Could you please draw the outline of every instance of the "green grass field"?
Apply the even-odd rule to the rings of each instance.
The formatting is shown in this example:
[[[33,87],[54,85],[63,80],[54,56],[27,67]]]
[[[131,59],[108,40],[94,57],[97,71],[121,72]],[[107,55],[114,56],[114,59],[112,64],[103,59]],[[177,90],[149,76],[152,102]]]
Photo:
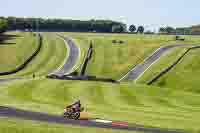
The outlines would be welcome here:
[[[37,39],[32,33],[18,32],[8,32],[10,33],[6,33],[6,35],[15,35],[18,37],[14,37],[10,40],[5,40],[4,44],[0,44],[0,72],[5,72],[10,71],[14,69],[18,66],[24,63],[36,50],[39,44],[38,45]]]
[[[191,51],[190,51],[177,66],[168,73],[165,75],[154,84],[162,87],[166,87],[175,88],[189,91],[193,91],[200,92],[199,86],[200,86],[199,80],[200,70],[200,60],[199,55],[200,49],[195,49]]]
[[[177,47],[179,48],[175,48],[162,55],[159,60],[158,60],[147,69],[136,81],[138,83],[146,84],[149,81],[156,75],[158,75],[161,71],[169,66],[183,54],[187,49],[187,47]]]
[[[2,105],[15,107],[23,109],[46,112],[53,114],[62,115],[62,111],[65,106],[70,103],[76,99],[80,99],[86,107],[86,111],[90,113],[92,117],[102,118],[107,119],[125,121],[138,124],[149,126],[165,128],[176,129],[183,129],[191,132],[195,132],[200,131],[199,124],[200,120],[197,118],[200,114],[199,101],[200,96],[196,92],[180,90],[172,88],[168,88],[150,87],[142,85],[136,85],[133,83],[129,83],[115,84],[96,82],[72,81],[44,80],[37,79],[39,80],[15,81],[5,86],[0,86],[0,104]]]
[[[198,56],[199,49],[190,52],[179,65],[162,78],[153,86],[147,86],[143,84],[153,76],[164,68],[168,66],[172,59],[175,60],[184,52],[186,48],[176,48],[162,56],[155,64],[151,66],[137,82],[137,84],[131,82],[127,82],[116,84],[99,82],[79,81],[67,81],[51,80],[39,78],[32,80],[6,82],[0,86],[0,105],[14,107],[22,109],[45,112],[52,114],[62,115],[63,108],[77,99],[80,99],[91,117],[95,117],[119,121],[126,121],[130,123],[148,126],[173,129],[180,129],[195,133],[199,133],[200,129],[199,125],[200,121],[198,118],[200,114],[199,99],[199,85],[198,81],[200,60]],[[87,74],[118,79],[131,69],[136,64],[140,63],[155,50],[161,46],[169,44],[182,43],[195,44],[200,41],[199,37],[193,36],[186,36],[187,41],[183,42],[177,41],[173,41],[173,36],[140,35],[124,34],[108,34],[86,33],[61,33],[63,34],[72,37],[80,48],[81,54],[76,66],[74,69],[80,70],[80,64],[89,45],[90,39],[94,44],[95,51],[87,69]],[[40,53],[26,69],[13,76],[30,76],[34,73],[39,76],[43,76],[59,67],[63,63],[67,50],[62,40],[55,37],[54,34],[44,33],[44,44]],[[64,125],[51,124],[7,118],[0,118],[0,132],[10,132],[19,133],[32,132],[36,133],[45,132],[76,132],[74,133],[85,132],[89,133],[96,132],[124,132],[113,130],[92,128]],[[125,44],[112,44],[112,40],[123,40]]]
[[[174,36],[168,36],[150,35],[146,35],[124,34],[109,34],[89,33],[66,33],[64,34],[70,36],[75,39],[82,40],[82,44],[80,45],[87,45],[89,41],[88,40],[92,41],[94,45],[94,52],[93,57],[90,61],[87,69],[87,73],[90,75],[95,75],[100,77],[104,77],[116,79],[120,79],[124,75],[130,70],[134,67],[133,66],[141,62],[154,51],[158,48],[163,45],[179,43],[183,43],[183,42],[180,41],[172,41],[174,40]],[[190,44],[195,43],[198,38],[192,37],[185,37],[188,39],[184,43],[185,43]],[[112,41],[114,40],[120,40],[124,41],[124,44],[113,44]]]
[[[43,44],[41,50],[37,56],[30,62],[26,68],[19,72],[18,72],[15,74],[7,76],[3,76],[6,77],[8,77],[31,76],[34,74],[37,76],[44,76],[52,72],[53,72],[61,66],[62,66],[66,58],[67,50],[66,46],[63,40],[59,38],[54,34],[48,33],[43,33]]]
[[[200,61],[199,54],[200,49],[196,49],[192,50],[180,61],[178,65],[177,65],[166,74],[153,84],[162,87],[167,87],[181,89],[192,91],[199,91],[199,85],[200,85],[198,81],[200,73],[199,66]],[[180,48],[176,48],[170,51],[164,55],[146,71],[145,72],[137,81],[137,83],[142,83],[140,84],[146,83],[152,79],[152,78],[170,65],[180,57],[188,48],[189,47],[182,47]]]

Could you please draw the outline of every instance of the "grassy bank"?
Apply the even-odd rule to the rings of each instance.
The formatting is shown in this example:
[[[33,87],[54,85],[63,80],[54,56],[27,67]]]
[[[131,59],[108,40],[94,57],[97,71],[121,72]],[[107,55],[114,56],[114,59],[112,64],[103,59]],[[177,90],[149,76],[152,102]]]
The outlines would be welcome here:
[[[199,80],[200,70],[200,59],[199,55],[200,49],[196,49],[192,50],[185,56],[181,62],[165,75],[158,80],[154,85],[157,85],[163,87],[169,87],[174,88],[191,91],[199,92],[199,88],[200,84]]]
[[[175,89],[163,88],[155,87],[151,87],[140,85],[130,84],[132,83],[115,84],[96,82],[65,81],[49,80],[41,80],[37,80],[19,81],[12,82],[6,86],[0,86],[0,104],[24,109],[37,111],[46,112],[54,114],[61,115],[64,107],[72,102],[76,99],[80,99],[88,112],[94,117],[116,120],[125,121],[138,124],[149,126],[166,128],[175,129],[182,129],[190,131],[200,131],[199,122],[198,116],[200,115],[199,100],[200,97],[198,93]]]
[[[0,43],[0,72],[5,72],[13,70],[25,62],[36,50],[38,46],[39,45],[37,41],[38,41],[37,37],[32,34],[34,33],[16,32],[9,32],[4,35],[9,36],[1,45]]]
[[[138,83],[142,83],[146,84],[149,81],[154,77],[156,76],[154,75],[158,75],[161,71],[169,66],[181,56],[187,49],[187,47],[183,48],[185,47],[179,47],[175,48],[167,52],[160,57],[160,59],[159,59],[146,70],[145,71],[136,81]]]
[[[185,43],[189,44],[194,43],[199,39],[197,38],[187,37],[186,42],[174,41],[174,36],[154,35],[146,35],[124,34],[120,34],[86,33],[62,33],[69,36],[70,36],[75,39],[81,40],[85,40],[83,41],[82,41],[81,45],[87,45],[90,39],[93,43],[94,47],[94,53],[92,58],[88,65],[87,72],[90,75],[95,75],[100,77],[104,77],[116,79],[119,79],[124,75],[130,70],[132,69],[134,65],[140,63],[154,51],[158,48],[163,45],[181,43]],[[120,40],[124,42],[121,44],[117,43],[113,43],[113,40]]]
[[[200,62],[199,53],[200,49],[193,49],[185,55],[181,61],[173,68],[167,73],[154,83],[154,85],[162,87],[167,87],[179,89],[184,90],[195,91],[199,92],[199,88],[198,90],[200,84],[198,80],[199,79],[200,71],[199,66]],[[163,70],[165,69],[178,59],[188,48],[177,48],[175,49],[170,51],[164,55],[146,71],[145,72],[137,81],[137,83],[144,84],[142,83],[146,83],[149,81]]]
[[[185,48],[176,48],[162,56],[155,64],[150,67],[138,81],[141,84],[127,83],[113,84],[109,83],[80,81],[64,81],[44,79],[37,78],[33,80],[14,81],[0,85],[0,105],[14,107],[22,109],[45,112],[52,114],[62,115],[63,108],[74,101],[80,99],[91,117],[95,117],[119,121],[126,121],[130,123],[148,126],[173,129],[180,129],[196,133],[200,132],[199,119],[200,112],[199,101],[200,97],[199,92],[199,67],[200,61],[198,49],[192,51],[171,71],[152,86],[141,85],[170,64],[168,63],[178,58],[185,50]],[[155,50],[161,46],[169,44],[186,43],[191,44],[199,42],[199,37],[186,36],[186,42],[177,42],[173,41],[173,36],[118,34],[77,33],[62,33],[73,38],[80,47],[81,53],[77,66],[74,69],[80,70],[80,65],[88,48],[89,40],[92,40],[94,47],[94,53],[87,69],[87,74],[118,79],[131,69],[134,65],[140,63]],[[38,76],[43,76],[53,71],[63,64],[63,60],[65,59],[67,50],[63,41],[50,33],[44,33],[44,41],[42,49],[38,56],[35,58],[27,68],[12,76],[30,76],[34,73]],[[32,132],[36,133],[43,132],[87,132],[115,132],[114,130],[87,128],[67,125],[67,126],[14,119],[0,118],[0,132],[13,132],[17,133],[26,132]],[[125,43],[119,44],[114,44],[112,40],[121,40]]]
[[[67,49],[63,40],[59,38],[54,34],[48,33],[43,33],[43,42],[42,47],[38,55],[28,64],[26,68],[19,72],[18,72],[15,74],[3,77],[11,77],[26,76],[31,76],[34,74],[37,76],[44,76],[54,71],[60,67],[66,59]]]

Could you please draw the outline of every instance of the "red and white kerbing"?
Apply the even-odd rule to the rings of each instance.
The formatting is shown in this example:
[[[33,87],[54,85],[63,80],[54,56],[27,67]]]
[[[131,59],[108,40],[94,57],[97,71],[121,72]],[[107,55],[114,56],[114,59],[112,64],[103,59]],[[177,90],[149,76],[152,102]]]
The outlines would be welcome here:
[[[122,126],[126,126],[127,128],[128,124],[127,122],[116,122],[108,120],[98,119],[93,119],[95,120],[90,120],[98,123],[112,124],[113,125]]]

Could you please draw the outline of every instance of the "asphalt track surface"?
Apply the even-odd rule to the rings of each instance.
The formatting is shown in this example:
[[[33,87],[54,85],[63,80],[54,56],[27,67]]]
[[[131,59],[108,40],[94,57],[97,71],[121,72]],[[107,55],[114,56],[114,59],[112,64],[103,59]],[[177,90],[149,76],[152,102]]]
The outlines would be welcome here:
[[[194,46],[189,48],[180,56],[180,57],[169,66],[161,71],[161,72],[156,75],[148,82],[147,81],[147,85],[151,85],[152,84],[158,80],[163,76],[166,74],[180,62],[180,61],[184,59],[184,58],[191,50],[198,49],[200,48],[200,46]]]
[[[50,74],[60,75],[59,76],[63,75],[67,72],[71,70],[75,65],[79,57],[80,52],[78,47],[77,46],[73,41],[73,40],[68,37],[62,36],[63,35],[58,35],[60,38],[64,40],[65,44],[65,45],[69,45],[66,47],[69,47],[69,57],[68,55],[65,61],[63,66],[54,72]],[[0,78],[0,82],[12,81],[17,80],[24,80],[28,78],[19,77],[15,77],[17,78]]]
[[[122,77],[119,81],[133,81],[135,80],[144,73],[146,69],[147,69],[155,62],[165,53],[170,50],[177,47],[191,46],[195,46],[194,45],[184,44],[177,44],[173,45],[169,45],[161,47],[155,51],[152,55],[146,58],[143,63],[135,65],[133,69],[129,71],[126,75]]]
[[[19,109],[8,107],[6,107],[0,106],[0,116],[3,117],[10,117],[23,119],[28,120],[32,120],[46,122],[50,123],[65,124],[77,126],[84,126],[89,127],[104,128],[120,130],[135,131],[145,132],[150,133],[184,133],[184,131],[182,131],[163,129],[150,127],[146,127],[133,124],[129,124],[125,122],[115,122],[104,120],[91,119],[85,120],[72,120],[66,119],[61,116],[52,115],[44,113],[38,112],[27,111]],[[137,76],[135,76],[135,71],[136,71],[138,76],[139,75],[142,71],[144,71],[146,67],[151,64],[163,54],[163,53],[172,48],[182,46],[187,46],[185,44],[181,44],[177,45],[165,46],[156,51],[155,53],[145,60],[145,63],[139,67],[134,68],[137,70],[132,71],[124,78],[127,79],[131,79]],[[63,74],[73,67],[77,60],[79,55],[79,51],[78,49],[72,40],[66,37],[63,37],[65,43],[69,45],[70,49],[69,59],[67,59],[63,67],[56,72],[56,74]],[[0,79],[0,82],[3,81],[24,80],[26,78],[9,78],[5,79]]]
[[[20,78],[0,78],[0,82],[12,81],[17,80],[22,80],[26,78],[18,77]]]
[[[75,65],[79,57],[80,52],[78,47],[77,46],[73,41],[73,40],[68,37],[62,36],[63,35],[58,35],[60,38],[64,40],[66,46],[67,45],[69,48],[69,57],[68,55],[64,64],[60,69],[53,73],[53,74],[61,76],[70,71]]]
[[[145,127],[137,125],[129,125],[128,123],[120,122],[109,122],[111,123],[98,122],[94,119],[88,120],[72,120],[66,119],[61,116],[52,115],[44,113],[38,112],[27,111],[13,108],[0,106],[0,116],[5,117],[9,117],[18,118],[26,120],[31,120],[44,122],[60,124],[65,124],[79,126],[95,127],[102,128],[106,128],[119,130],[136,131],[151,133],[184,133],[183,131],[179,131],[155,128]]]

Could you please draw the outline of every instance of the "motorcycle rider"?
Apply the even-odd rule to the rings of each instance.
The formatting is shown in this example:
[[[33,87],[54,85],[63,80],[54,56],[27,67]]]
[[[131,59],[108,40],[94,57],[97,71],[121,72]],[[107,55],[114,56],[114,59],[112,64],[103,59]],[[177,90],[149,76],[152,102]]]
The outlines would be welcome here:
[[[66,106],[66,108],[64,110],[64,118],[72,119],[76,120],[80,118],[81,114],[81,113],[84,109],[85,108],[81,107],[81,103],[79,99],[78,101],[77,101],[74,103],[70,105]]]
[[[66,106],[65,111],[68,111],[66,110],[71,109],[72,112],[81,112],[81,104],[79,99],[78,101],[77,101],[71,105]]]

